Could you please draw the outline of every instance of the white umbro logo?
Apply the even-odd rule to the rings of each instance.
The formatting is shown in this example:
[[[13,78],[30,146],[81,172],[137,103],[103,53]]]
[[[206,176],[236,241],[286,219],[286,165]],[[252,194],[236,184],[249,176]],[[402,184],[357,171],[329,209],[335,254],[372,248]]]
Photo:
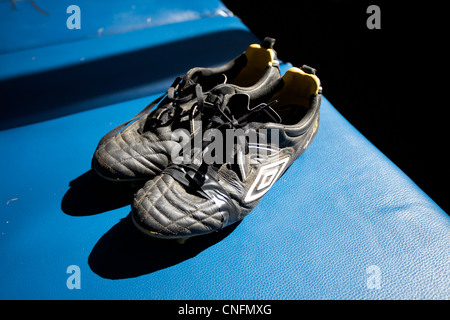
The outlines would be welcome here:
[[[245,197],[244,202],[251,202],[262,197],[272,186],[279,178],[283,172],[286,165],[289,160],[289,156],[276,162],[262,166],[259,169],[257,176],[255,180],[249,189]]]

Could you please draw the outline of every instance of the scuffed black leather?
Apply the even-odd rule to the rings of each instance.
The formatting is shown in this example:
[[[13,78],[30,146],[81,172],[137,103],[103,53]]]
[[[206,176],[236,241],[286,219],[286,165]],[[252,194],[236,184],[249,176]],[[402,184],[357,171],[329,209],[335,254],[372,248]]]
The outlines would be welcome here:
[[[186,192],[185,188],[179,183],[169,174],[164,173],[147,182],[141,190],[139,190],[134,199],[132,206],[134,217],[134,221],[140,225],[150,234],[156,237],[167,238],[185,238],[200,234],[208,233],[223,227],[223,215],[218,206],[210,200],[195,194]]]
[[[114,179],[141,179],[150,178],[160,173],[169,164],[170,156],[170,152],[179,143],[171,139],[172,130],[169,126],[158,128],[154,131],[148,131],[140,134],[139,129],[146,120],[146,116],[132,123],[124,130],[111,138],[103,144],[98,147],[94,154],[92,166],[99,174],[107,178]]]
[[[170,158],[171,154],[171,150],[178,146],[178,142],[172,141],[171,136],[172,132],[181,127],[186,129],[189,128],[189,119],[185,116],[183,120],[169,121],[163,125],[148,128],[149,120],[161,106],[129,123],[120,131],[113,135],[108,134],[103,138],[97,147],[92,160],[92,168],[105,178],[112,180],[140,180],[149,179],[157,175],[168,166],[173,159]],[[232,85],[227,85],[237,92],[251,93],[262,89],[269,90],[270,86],[275,80],[280,78],[279,66],[267,67],[263,77],[254,85],[250,87],[240,87]],[[181,108],[184,112],[188,111],[196,103],[195,98],[182,104]],[[193,68],[188,73],[188,78],[184,80],[193,88],[193,84],[189,77],[193,75],[198,68]],[[160,104],[170,103],[163,99]],[[200,120],[202,115],[198,114],[198,120]],[[215,88],[220,90],[220,84]],[[213,92],[213,88],[208,92]]]
[[[183,165],[174,165],[167,167],[163,173],[171,175],[177,182],[182,184],[186,188],[188,188],[199,195],[212,202],[218,207],[222,215],[222,227],[228,226],[232,222],[236,221],[239,210],[233,202],[229,194],[216,179],[214,176],[207,172],[203,172],[201,168],[196,165],[191,164],[189,165]]]
[[[163,238],[183,238],[210,233],[241,220],[253,210],[262,198],[262,197],[250,202],[244,200],[249,188],[258,176],[258,165],[252,165],[248,158],[246,162],[248,175],[244,179],[234,170],[228,169],[227,164],[221,165],[217,172],[217,177],[206,176],[220,186],[219,192],[228,196],[227,202],[233,203],[231,207],[225,209],[215,202],[213,197],[205,193],[201,186],[188,184],[188,178],[179,178],[170,172],[164,171],[158,176],[145,184],[143,188],[139,190],[132,204],[133,215],[135,222],[150,235]],[[278,131],[280,140],[280,159],[289,159],[283,172],[300,156],[314,139],[317,132],[320,116],[320,99],[312,99],[311,112],[297,126],[285,126],[281,124],[272,124],[265,126],[261,122],[260,128]],[[235,211],[226,213],[233,206]],[[296,131],[296,127],[303,128]],[[310,125],[305,127],[304,123]],[[184,171],[180,167],[179,171]]]

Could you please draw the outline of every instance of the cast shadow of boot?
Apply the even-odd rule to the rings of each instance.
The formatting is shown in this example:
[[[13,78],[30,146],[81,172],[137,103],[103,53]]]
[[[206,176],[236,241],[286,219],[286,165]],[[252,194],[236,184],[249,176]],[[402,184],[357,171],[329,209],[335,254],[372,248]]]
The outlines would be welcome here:
[[[236,228],[239,223],[233,225],[213,233],[188,239],[183,245],[173,240],[166,240],[153,238],[146,235],[139,231],[132,223],[131,213],[107,232],[97,243],[92,250],[88,259],[88,263],[92,271],[103,278],[112,279],[122,279],[136,277],[147,274],[175,265],[193,257],[209,247],[219,242],[229,235]]]
[[[61,208],[64,213],[73,216],[86,216],[93,215],[116,209],[131,204],[135,193],[144,184],[133,184],[122,182],[109,181],[100,177],[91,169],[69,183],[70,188],[63,197],[61,204]]]

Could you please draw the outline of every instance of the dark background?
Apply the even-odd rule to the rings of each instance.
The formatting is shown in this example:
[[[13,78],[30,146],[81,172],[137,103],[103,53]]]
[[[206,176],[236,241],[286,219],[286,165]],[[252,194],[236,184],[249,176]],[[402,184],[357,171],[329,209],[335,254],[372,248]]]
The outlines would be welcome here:
[[[446,99],[444,86],[448,82],[443,63],[448,37],[445,33],[445,3],[422,2],[347,0],[255,1],[223,0],[224,4],[249,27],[252,32],[262,40],[266,35],[277,39],[276,49],[281,60],[290,62],[297,67],[305,64],[316,68],[322,83],[325,97],[332,102],[336,109],[379,149],[398,166],[436,202],[448,213],[450,212],[448,179],[449,175],[447,116],[450,105]],[[378,5],[381,10],[381,30],[369,30],[365,24],[368,18],[367,7],[372,4]]]

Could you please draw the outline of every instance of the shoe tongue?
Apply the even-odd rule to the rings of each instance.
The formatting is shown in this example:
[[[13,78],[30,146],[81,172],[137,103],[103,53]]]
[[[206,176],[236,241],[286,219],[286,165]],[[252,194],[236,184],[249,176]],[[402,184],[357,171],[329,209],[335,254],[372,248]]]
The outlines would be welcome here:
[[[281,123],[282,119],[280,115],[270,106],[266,107],[262,110],[258,112],[254,115],[253,121],[266,123],[265,122]]]
[[[233,86],[225,84],[224,84],[217,86],[211,90],[211,94],[218,95],[232,95],[236,93],[236,89]]]
[[[264,123],[269,122],[281,123],[282,120],[280,116],[274,109],[269,106],[259,111],[254,110],[262,107],[259,105],[251,106],[251,100],[248,94],[242,93],[238,93],[234,87],[229,85],[224,84],[216,87],[209,92],[205,100],[205,101],[213,103],[216,101],[219,96],[223,97],[223,107],[227,106],[235,119],[243,119],[242,121],[260,122]],[[246,116],[251,112],[253,113],[246,120]]]
[[[263,108],[261,105],[251,106],[251,102],[249,96],[246,94],[236,94],[231,96],[228,102],[228,107],[236,119],[243,119],[243,121],[255,122],[259,122],[263,123],[270,122],[281,123],[282,120],[279,114],[272,108],[270,106],[265,108],[258,111],[255,109]],[[253,113],[247,117],[248,113]]]
[[[189,71],[186,75],[186,84],[191,85],[199,84],[202,86],[202,90],[205,92],[209,91],[215,87],[219,85],[225,84],[227,82],[227,78],[225,74],[221,73],[216,74],[212,73],[209,69],[198,68],[194,68]]]
[[[235,94],[236,92],[235,88],[231,86],[224,84],[216,87],[211,90],[208,94],[205,100],[205,101],[209,102],[214,103],[217,99],[220,96],[224,97],[225,96],[230,96]]]
[[[246,94],[235,94],[231,96],[230,95],[228,102],[227,101],[227,106],[234,117],[235,119],[239,119],[241,118],[249,112],[248,105],[249,107],[250,100],[249,96]]]
[[[225,74],[216,74],[218,75],[214,75],[207,77],[204,78],[206,79],[199,79],[198,83],[202,86],[202,90],[205,92],[209,91],[216,87],[227,83],[227,78]]]

